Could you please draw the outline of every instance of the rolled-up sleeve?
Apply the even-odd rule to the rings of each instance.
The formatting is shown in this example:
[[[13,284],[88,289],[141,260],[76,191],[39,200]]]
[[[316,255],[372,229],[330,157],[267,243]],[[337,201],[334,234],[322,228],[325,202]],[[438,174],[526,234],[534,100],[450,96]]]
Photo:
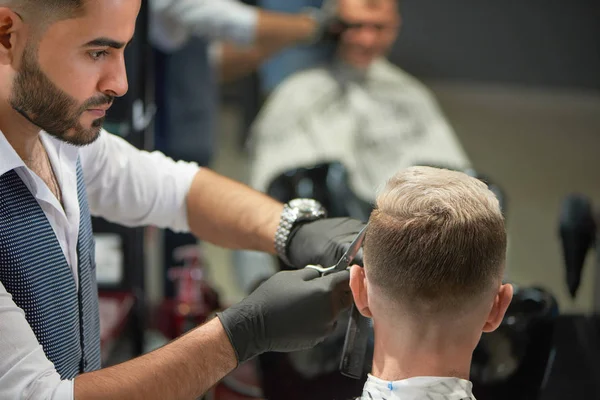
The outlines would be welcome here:
[[[52,364],[47,358],[42,348],[26,320],[24,313],[13,301],[12,297],[0,282],[0,399],[6,400],[29,399],[52,400],[73,400],[73,380],[62,380]]]
[[[177,232],[189,231],[187,216],[187,196],[194,178],[199,168],[196,164],[181,161],[176,162],[159,152],[148,152],[139,150],[118,136],[102,131],[97,141],[81,150],[80,155],[84,175],[87,187],[88,201],[92,215],[102,217],[109,221],[130,227],[137,226],[152,225],[164,228],[169,228]]]
[[[208,39],[230,41],[242,46],[246,46],[254,43],[258,13],[257,8],[247,5],[235,0],[151,0],[151,34],[152,42],[164,51],[171,51],[176,49],[184,43],[192,34]]]

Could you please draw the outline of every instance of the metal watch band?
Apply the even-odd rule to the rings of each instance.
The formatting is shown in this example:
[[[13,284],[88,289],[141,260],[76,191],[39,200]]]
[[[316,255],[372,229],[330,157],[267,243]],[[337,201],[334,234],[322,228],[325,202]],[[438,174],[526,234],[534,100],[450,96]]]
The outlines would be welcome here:
[[[297,219],[297,212],[293,209],[286,203],[283,210],[281,214],[280,221],[275,237],[275,248],[277,253],[279,257],[283,262],[289,266],[291,266],[291,263],[287,257],[286,251],[287,247],[287,242],[291,231],[294,224]]]
[[[307,222],[316,220],[326,216],[326,212],[322,205],[316,201],[311,199],[295,199],[284,205],[281,215],[279,225],[275,235],[275,248],[277,253],[281,260],[289,266],[293,266],[287,255],[287,250],[290,234],[295,225],[300,222]]]

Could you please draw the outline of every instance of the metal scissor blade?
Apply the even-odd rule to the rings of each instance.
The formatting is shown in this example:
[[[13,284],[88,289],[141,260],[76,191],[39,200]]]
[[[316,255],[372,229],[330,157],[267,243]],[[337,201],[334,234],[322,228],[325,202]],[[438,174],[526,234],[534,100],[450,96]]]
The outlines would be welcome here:
[[[362,245],[365,236],[367,225],[365,225],[361,230],[349,247],[345,253],[337,263],[334,267],[335,272],[336,271],[346,270],[358,253]]]

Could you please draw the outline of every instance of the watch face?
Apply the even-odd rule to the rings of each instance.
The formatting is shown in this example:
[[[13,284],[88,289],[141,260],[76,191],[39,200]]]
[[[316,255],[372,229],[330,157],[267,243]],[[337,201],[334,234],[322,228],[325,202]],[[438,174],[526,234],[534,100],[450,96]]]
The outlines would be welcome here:
[[[289,206],[297,210],[301,214],[311,214],[322,210],[322,206],[316,201],[312,199],[294,199],[289,202]]]

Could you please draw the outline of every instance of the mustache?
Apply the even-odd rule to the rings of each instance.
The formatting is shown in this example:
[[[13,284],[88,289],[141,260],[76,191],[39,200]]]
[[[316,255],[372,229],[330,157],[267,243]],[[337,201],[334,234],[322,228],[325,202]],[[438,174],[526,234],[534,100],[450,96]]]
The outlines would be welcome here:
[[[89,99],[83,104],[82,109],[85,110],[95,107],[99,106],[112,105],[113,102],[115,98],[116,97],[105,94],[103,94],[96,97]]]

